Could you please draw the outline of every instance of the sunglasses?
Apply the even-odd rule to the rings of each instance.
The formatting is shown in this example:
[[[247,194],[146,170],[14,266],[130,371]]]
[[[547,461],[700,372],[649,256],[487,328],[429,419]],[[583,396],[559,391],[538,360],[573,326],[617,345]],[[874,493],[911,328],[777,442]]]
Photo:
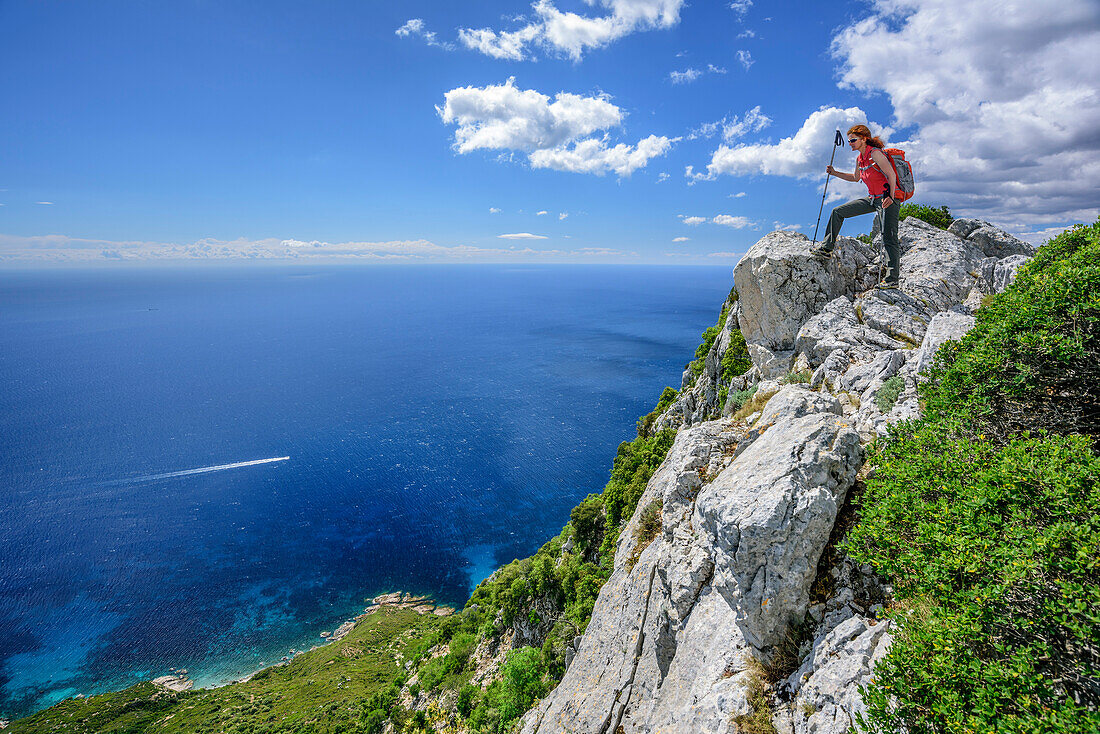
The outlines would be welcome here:
[[[855,139],[848,139],[848,143],[855,143],[859,141],[859,139],[857,138]]]

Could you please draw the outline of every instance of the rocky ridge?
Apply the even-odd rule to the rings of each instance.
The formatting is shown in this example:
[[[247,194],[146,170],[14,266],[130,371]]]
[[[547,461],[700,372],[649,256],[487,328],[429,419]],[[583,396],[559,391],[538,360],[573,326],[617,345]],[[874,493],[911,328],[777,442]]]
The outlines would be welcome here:
[[[901,223],[901,289],[875,290],[881,263],[880,246],[842,237],[833,258],[823,262],[810,257],[807,237],[776,231],[758,241],[735,268],[728,316],[698,378],[686,373],[679,398],[657,419],[657,426],[681,429],[663,464],[650,480],[637,507],[661,506],[661,532],[648,544],[637,532],[640,510],[620,534],[612,576],[602,588],[586,632],[579,640],[562,682],[523,718],[522,732],[736,732],[747,717],[759,715],[761,676],[773,681],[767,715],[780,733],[845,732],[863,709],[859,689],[890,645],[892,623],[878,616],[892,591],[870,571],[834,551],[845,530],[842,518],[849,494],[858,490],[865,445],[894,422],[918,415],[917,382],[943,342],[965,335],[984,296],[1004,290],[1034,251],[1031,246],[980,220],[956,220],[946,232],[911,217]],[[753,365],[748,373],[721,385],[721,361],[735,328],[744,335]],[[757,387],[747,420],[732,420],[730,403],[718,405],[719,394]]]

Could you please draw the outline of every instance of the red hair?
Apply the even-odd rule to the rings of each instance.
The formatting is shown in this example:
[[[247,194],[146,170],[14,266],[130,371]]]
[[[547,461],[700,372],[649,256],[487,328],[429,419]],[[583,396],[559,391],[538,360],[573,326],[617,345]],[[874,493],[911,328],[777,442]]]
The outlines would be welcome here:
[[[859,124],[848,128],[847,135],[855,134],[867,140],[867,143],[873,147],[881,149],[885,147],[883,142],[880,138],[872,136],[869,127]]]

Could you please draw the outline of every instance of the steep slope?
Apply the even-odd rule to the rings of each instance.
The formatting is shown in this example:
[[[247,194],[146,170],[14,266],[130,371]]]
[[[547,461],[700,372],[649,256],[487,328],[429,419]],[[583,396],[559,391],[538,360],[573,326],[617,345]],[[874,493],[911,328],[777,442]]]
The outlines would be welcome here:
[[[808,241],[802,235],[774,231],[755,244],[734,270],[735,293],[722,333],[743,333],[753,368],[722,385],[718,370],[704,370],[690,389],[700,398],[726,391],[729,399],[755,387],[744,420],[714,419],[714,403],[697,397],[693,411],[681,397],[655,423],[681,428],[664,464],[650,480],[637,507],[659,507],[661,534],[641,548],[637,514],[618,538],[613,573],[596,601],[591,621],[559,686],[524,717],[523,732],[731,732],[773,715],[763,709],[760,677],[770,677],[791,701],[774,712],[774,726],[791,731],[846,731],[864,707],[858,689],[891,642],[890,623],[876,615],[886,591],[869,571],[830,553],[827,580],[818,578],[818,566],[863,459],[863,446],[900,419],[917,415],[917,377],[944,340],[961,336],[973,323],[971,312],[984,295],[1003,289],[1034,248],[987,224],[963,219],[947,232],[912,218],[902,223],[902,287],[898,290],[867,290],[879,273],[874,246],[843,237],[833,258],[823,263],[808,255]],[[721,364],[723,343],[717,339],[707,362]]]

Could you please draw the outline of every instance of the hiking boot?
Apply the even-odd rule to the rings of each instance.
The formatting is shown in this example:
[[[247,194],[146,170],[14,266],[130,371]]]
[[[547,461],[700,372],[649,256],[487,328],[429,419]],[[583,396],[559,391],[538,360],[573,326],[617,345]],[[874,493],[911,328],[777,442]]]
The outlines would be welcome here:
[[[898,289],[900,285],[899,281],[895,280],[884,280],[876,285],[876,289],[884,290],[889,289]]]
[[[810,254],[816,258],[823,260],[827,260],[832,256],[833,252],[832,248],[827,248],[822,245],[818,245],[810,250]]]

